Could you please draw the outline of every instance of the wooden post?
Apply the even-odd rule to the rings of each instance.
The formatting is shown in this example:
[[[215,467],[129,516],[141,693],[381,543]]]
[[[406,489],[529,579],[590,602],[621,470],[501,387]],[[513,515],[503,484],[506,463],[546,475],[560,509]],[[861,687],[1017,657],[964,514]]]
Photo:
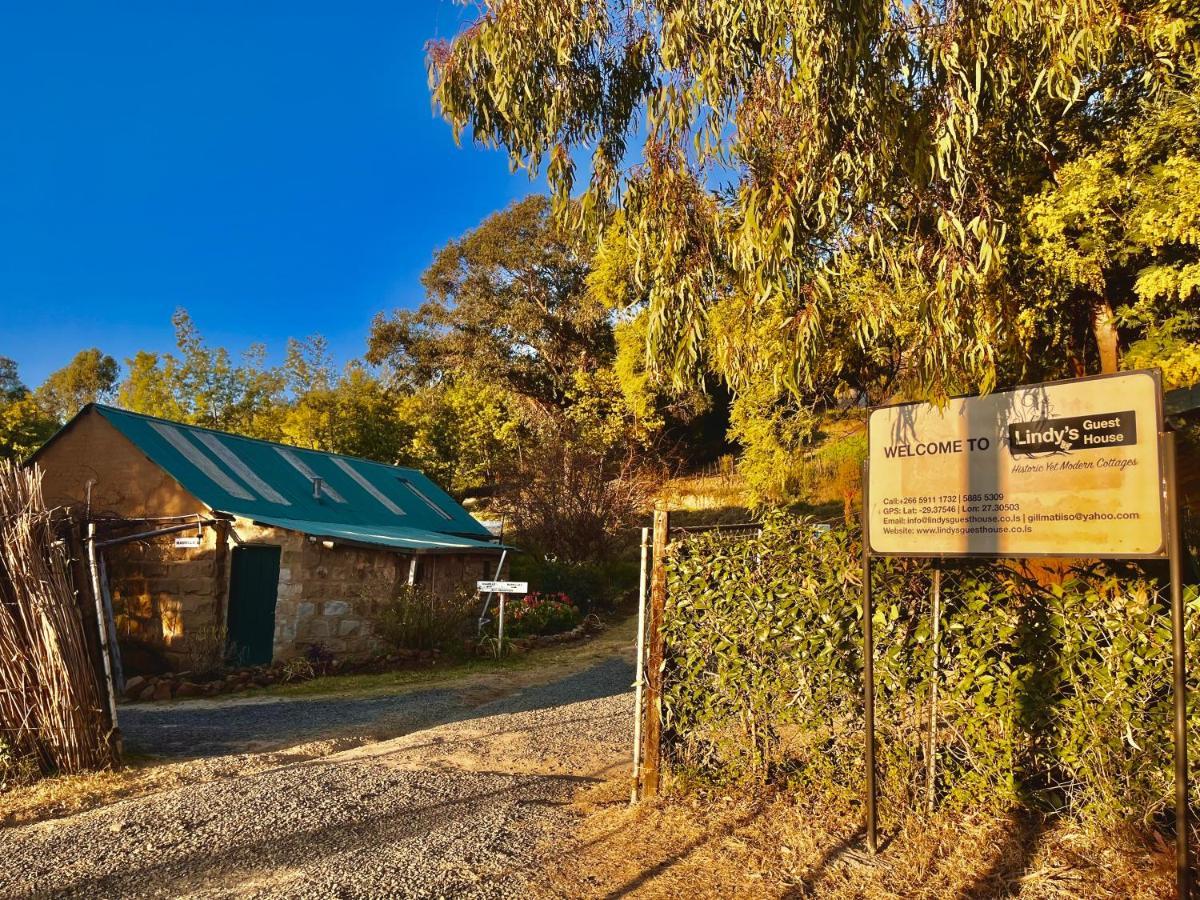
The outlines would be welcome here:
[[[942,568],[940,561],[935,561],[932,579],[932,650],[933,654],[931,680],[929,729],[927,759],[927,808],[930,815],[934,812],[936,804],[936,768],[938,713],[938,684],[940,665],[940,635]]]
[[[666,600],[666,583],[665,560],[669,536],[669,513],[664,509],[656,509],[654,513],[650,602],[646,636],[647,652],[645,675],[645,723],[643,738],[642,797],[656,797],[660,785],[662,672],[664,657],[662,630]]]
[[[98,633],[104,672],[104,686],[107,696],[109,714],[112,728],[108,737],[114,756],[114,760],[119,763],[123,754],[123,741],[118,721],[116,695],[108,637],[109,633],[100,580],[95,523],[89,522],[87,526],[87,542],[88,566],[97,620]]]

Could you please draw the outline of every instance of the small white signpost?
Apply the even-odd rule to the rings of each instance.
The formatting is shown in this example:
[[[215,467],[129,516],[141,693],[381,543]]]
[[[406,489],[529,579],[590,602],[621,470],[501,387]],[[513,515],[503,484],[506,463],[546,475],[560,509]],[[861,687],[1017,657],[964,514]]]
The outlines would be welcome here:
[[[481,593],[494,594],[499,594],[499,607],[497,637],[497,657],[501,656],[503,651],[505,609],[505,599],[507,594],[528,594],[528,582],[504,581],[492,581],[482,580],[477,582],[477,590]]]
[[[528,593],[528,582],[504,581],[477,581],[477,590],[480,592],[505,594],[512,593]]]

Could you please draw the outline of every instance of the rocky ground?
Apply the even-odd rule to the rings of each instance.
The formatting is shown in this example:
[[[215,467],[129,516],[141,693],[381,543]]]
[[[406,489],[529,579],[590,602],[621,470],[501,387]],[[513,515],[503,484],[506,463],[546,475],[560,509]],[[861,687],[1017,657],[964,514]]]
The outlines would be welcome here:
[[[577,818],[569,804],[580,789],[621,773],[629,757],[632,667],[614,642],[612,655],[588,659],[584,668],[511,692],[477,705],[479,694],[452,686],[402,692],[393,696],[229,699],[127,708],[123,722],[130,748],[163,756],[198,756],[212,777],[104,805],[70,816],[0,829],[0,896],[141,897],[526,897]],[[292,760],[287,752],[246,754],[245,750],[322,739]]]

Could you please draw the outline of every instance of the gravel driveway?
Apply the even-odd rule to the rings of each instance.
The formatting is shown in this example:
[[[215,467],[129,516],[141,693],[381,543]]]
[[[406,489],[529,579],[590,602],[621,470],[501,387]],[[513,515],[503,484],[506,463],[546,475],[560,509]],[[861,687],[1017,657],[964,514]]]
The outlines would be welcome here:
[[[529,897],[531,880],[574,821],[569,804],[577,789],[620,771],[629,756],[632,669],[623,653],[561,678],[473,708],[453,687],[362,698],[260,699],[128,709],[123,720],[131,746],[164,754],[219,754],[261,742],[264,732],[285,743],[373,730],[402,731],[399,737],[312,759],[175,788],[105,806],[64,819],[0,829],[0,896],[143,897]],[[414,731],[404,725],[432,721],[443,723]]]

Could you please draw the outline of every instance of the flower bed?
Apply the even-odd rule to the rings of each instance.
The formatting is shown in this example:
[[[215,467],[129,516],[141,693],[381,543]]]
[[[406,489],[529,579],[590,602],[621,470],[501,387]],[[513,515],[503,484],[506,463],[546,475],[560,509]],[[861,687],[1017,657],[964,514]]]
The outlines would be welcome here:
[[[518,601],[506,604],[505,632],[507,637],[513,638],[552,635],[570,631],[578,627],[583,619],[581,611],[566,593],[544,593],[532,592]]]

